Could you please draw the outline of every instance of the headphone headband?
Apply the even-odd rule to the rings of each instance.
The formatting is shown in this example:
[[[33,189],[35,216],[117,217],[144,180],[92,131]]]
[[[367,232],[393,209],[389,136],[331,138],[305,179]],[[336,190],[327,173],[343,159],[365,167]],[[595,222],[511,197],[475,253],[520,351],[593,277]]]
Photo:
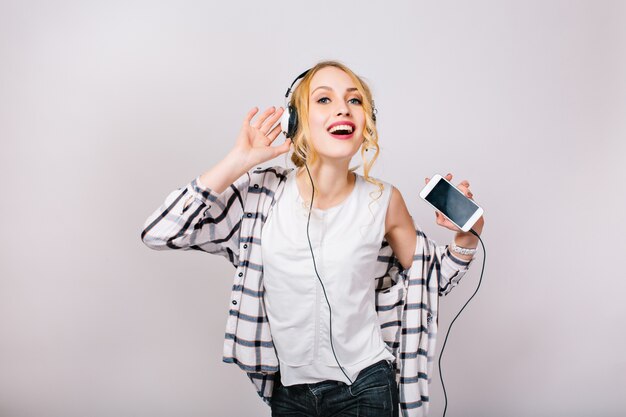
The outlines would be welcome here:
[[[285,93],[285,98],[289,98],[288,97],[292,90],[291,90],[295,83],[299,80],[303,78],[310,72],[312,68],[309,68],[298,76],[299,77],[296,77],[287,90],[286,95]]]

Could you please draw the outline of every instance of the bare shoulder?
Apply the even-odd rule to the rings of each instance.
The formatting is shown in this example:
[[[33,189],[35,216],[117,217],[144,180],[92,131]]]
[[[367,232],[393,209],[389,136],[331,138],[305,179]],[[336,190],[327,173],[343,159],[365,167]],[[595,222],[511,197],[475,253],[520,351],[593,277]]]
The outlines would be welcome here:
[[[400,227],[407,224],[412,224],[412,219],[408,210],[402,194],[395,186],[391,186],[392,190],[389,204],[386,215],[385,224],[385,235],[387,235],[393,228]]]
[[[397,188],[392,186],[391,195],[385,221],[385,236],[397,258],[405,269],[409,268],[411,265],[416,244],[416,233],[412,218],[407,208],[403,197],[401,193]]]

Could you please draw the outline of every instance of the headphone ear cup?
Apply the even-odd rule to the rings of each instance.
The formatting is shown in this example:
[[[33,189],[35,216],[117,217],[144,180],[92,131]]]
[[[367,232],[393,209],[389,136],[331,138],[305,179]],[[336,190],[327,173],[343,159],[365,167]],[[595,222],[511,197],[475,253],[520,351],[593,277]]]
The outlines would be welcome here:
[[[288,107],[289,116],[288,119],[288,128],[286,136],[291,139],[294,137],[298,127],[298,117],[296,108],[290,105]]]
[[[290,138],[289,134],[289,130],[291,110],[291,106],[288,106],[283,113],[282,117],[281,118],[281,129],[287,138]]]

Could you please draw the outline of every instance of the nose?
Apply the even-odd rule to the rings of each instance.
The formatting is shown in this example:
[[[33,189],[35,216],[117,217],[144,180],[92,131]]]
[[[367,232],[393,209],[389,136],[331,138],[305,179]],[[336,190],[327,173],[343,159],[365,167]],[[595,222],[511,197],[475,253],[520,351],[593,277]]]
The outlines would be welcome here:
[[[342,101],[340,101],[337,107],[336,111],[337,111],[336,115],[338,116],[343,115],[348,116],[350,115],[350,111],[348,106],[347,106],[346,102]]]

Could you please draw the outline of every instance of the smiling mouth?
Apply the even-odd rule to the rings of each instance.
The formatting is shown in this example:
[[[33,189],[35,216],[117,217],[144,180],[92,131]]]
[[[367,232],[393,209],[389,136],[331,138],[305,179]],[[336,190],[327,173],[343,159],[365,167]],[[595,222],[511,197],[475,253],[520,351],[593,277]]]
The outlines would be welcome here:
[[[350,125],[346,124],[342,124],[340,125],[336,125],[327,130],[331,135],[342,136],[346,136],[351,135],[354,131],[354,127]]]

